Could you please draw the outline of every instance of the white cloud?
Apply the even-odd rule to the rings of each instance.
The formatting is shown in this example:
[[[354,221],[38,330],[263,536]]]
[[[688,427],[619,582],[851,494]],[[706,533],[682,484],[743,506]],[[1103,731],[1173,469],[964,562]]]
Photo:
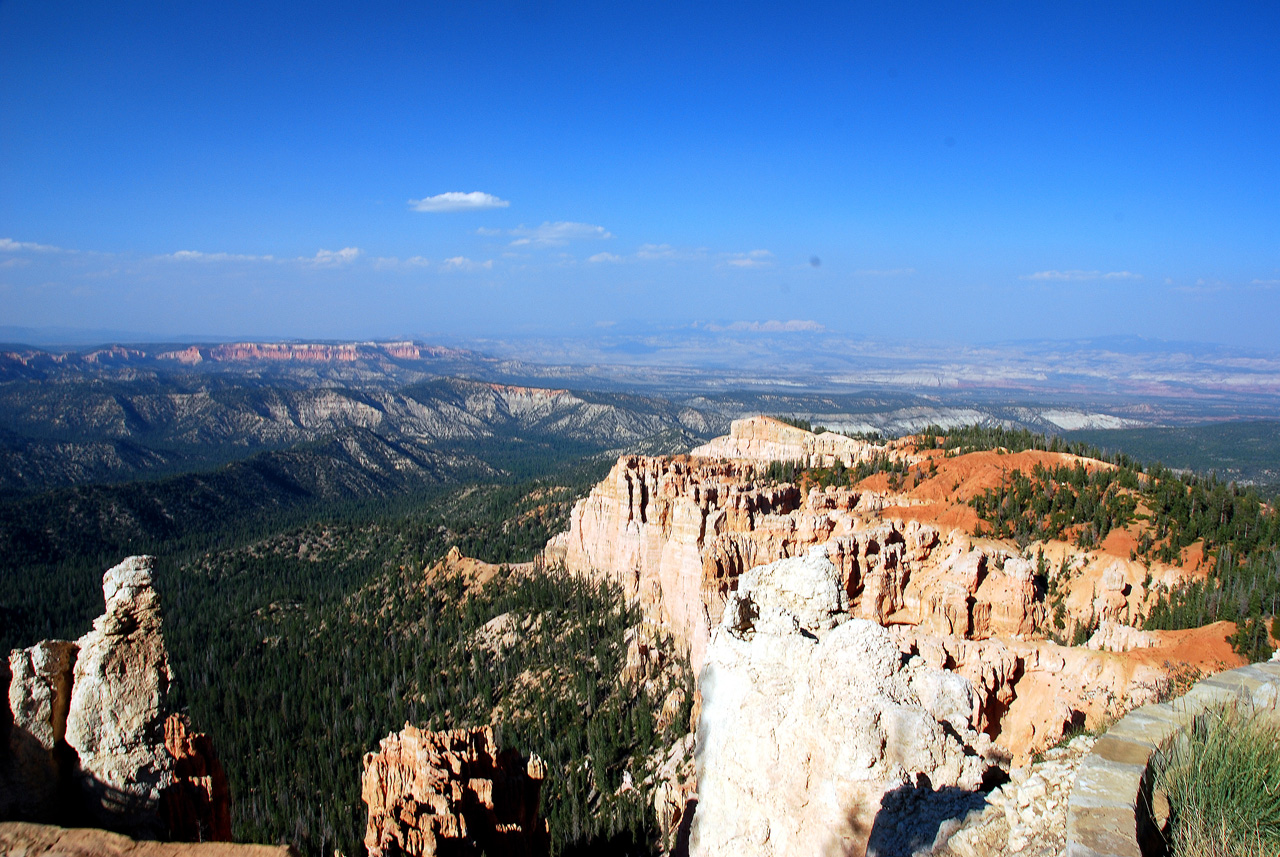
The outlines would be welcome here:
[[[166,260],[198,262],[247,261],[272,261],[273,257],[269,255],[264,256],[233,254],[222,252],[210,253],[188,250],[182,250],[159,257]]]
[[[1205,294],[1214,293],[1226,290],[1230,288],[1229,284],[1220,280],[1210,280],[1203,278],[1198,278],[1194,285],[1187,285],[1175,287],[1175,291],[1190,294]]]
[[[723,262],[726,265],[741,268],[757,268],[772,265],[772,254],[769,250],[758,249],[745,253],[733,254]]]
[[[786,321],[770,320],[765,322],[747,321],[738,321],[725,326],[714,324],[704,324],[705,329],[712,331],[727,331],[760,333],[824,332],[827,328],[820,323],[812,320],[790,320]]]
[[[608,252],[602,252],[591,256],[586,260],[591,263],[617,263],[623,261],[622,257]]]
[[[512,242],[510,246],[562,246],[574,240],[600,240],[612,238],[612,234],[600,226],[574,222],[545,222],[536,228],[519,227],[509,232],[518,238]]]
[[[681,250],[665,243],[663,244],[643,244],[636,251],[635,258],[648,261],[653,260],[691,260],[704,259],[706,255],[706,248],[698,248],[691,250]]]
[[[51,245],[45,245],[32,242],[23,242],[17,241],[7,238],[0,238],[0,252],[62,252],[62,248]]]
[[[910,275],[915,273],[915,269],[910,267],[905,268],[883,269],[866,269],[856,270],[853,274],[863,276],[875,276],[882,277],[905,276]]]
[[[429,265],[430,263],[427,258],[420,255],[416,255],[405,260],[404,265],[412,267],[424,267]]]
[[[1108,272],[1079,270],[1047,270],[1020,277],[1020,279],[1038,281],[1081,281],[1104,280],[1134,280],[1143,278],[1141,274],[1125,271]]]
[[[1280,279],[1260,279],[1256,278],[1251,281],[1251,285],[1260,286],[1266,288],[1272,288],[1280,285]]]
[[[636,256],[641,259],[668,259],[677,258],[677,251],[669,244],[645,244],[640,246],[637,250]]]
[[[495,228],[481,227],[476,229],[476,234],[483,236],[490,237],[500,235],[502,234],[503,230]]]
[[[354,247],[347,247],[340,250],[334,251],[320,249],[313,258],[303,260],[316,265],[329,267],[351,263],[359,256],[361,251]]]
[[[493,265],[492,260],[487,260],[483,262],[477,262],[469,259],[463,256],[456,256],[444,260],[441,264],[446,270],[467,271],[482,269],[491,269]]]
[[[407,204],[416,212],[443,212],[500,208],[509,207],[509,202],[491,194],[477,191],[469,192],[455,192],[446,192],[416,200],[410,199]]]

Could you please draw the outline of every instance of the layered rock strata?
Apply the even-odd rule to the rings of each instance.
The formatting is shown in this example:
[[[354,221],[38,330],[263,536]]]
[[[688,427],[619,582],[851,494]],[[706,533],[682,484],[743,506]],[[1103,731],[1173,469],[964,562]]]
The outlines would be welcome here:
[[[904,653],[920,657],[931,667],[956,671],[972,683],[974,706],[968,722],[996,739],[1020,761],[1053,744],[1065,730],[1086,720],[1090,727],[1168,689],[1172,664],[1186,662],[1205,672],[1232,665],[1234,656],[1221,639],[1192,653],[1175,633],[1125,630],[1115,623],[1138,621],[1158,586],[1176,586],[1187,572],[1179,568],[1133,561],[1101,548],[1085,552],[1064,542],[1043,543],[1026,555],[1015,545],[972,536],[977,519],[967,499],[1005,480],[1009,470],[1076,462],[1073,457],[1044,452],[948,454],[941,450],[914,451],[905,444],[876,445],[828,434],[817,435],[763,417],[736,421],[731,434],[696,449],[695,456],[655,457],[625,456],[572,512],[569,529],[549,542],[540,561],[575,573],[612,579],[689,654],[695,674],[702,667],[713,628],[745,571],[822,546],[838,570],[848,614],[891,628]],[[895,458],[911,469],[897,489],[882,473],[851,487],[821,489],[776,481],[767,475],[771,460],[826,465],[881,456]],[[1063,637],[1100,619],[1102,626],[1090,649],[1066,648],[1046,639],[1056,628]],[[1116,551],[1129,551],[1118,531]]]
[[[577,573],[611,575],[689,650],[694,669],[700,668],[710,632],[739,576],[750,568],[792,556],[817,545],[827,545],[854,614],[884,624],[909,623],[934,632],[969,638],[1032,633],[1045,612],[1038,597],[1032,564],[998,549],[979,548],[964,534],[916,521],[878,517],[880,495],[843,489],[802,493],[795,485],[756,485],[757,467],[742,462],[711,462],[685,458],[625,457],[572,513],[569,531],[554,538],[544,552],[544,560]]]
[[[692,826],[689,854],[707,857],[748,854],[761,855],[863,854],[873,836],[893,843],[904,820],[967,811],[969,798],[999,761],[989,738],[971,725],[972,687],[958,675],[906,660],[887,630],[874,622],[849,616],[842,576],[823,550],[746,571],[727,602],[709,646],[700,682],[703,702],[697,734],[697,807]],[[898,811],[905,800],[916,807],[909,817]]]
[[[381,740],[378,750],[365,755],[361,795],[369,810],[364,843],[371,857],[500,854],[512,857],[529,857],[549,853],[549,836],[546,822],[539,817],[539,799],[546,766],[537,756],[524,757],[512,750],[498,751],[490,726],[427,733],[407,724],[404,729]]]
[[[732,421],[730,435],[717,438],[692,450],[690,454],[697,457],[748,460],[768,463],[773,461],[790,462],[806,466],[831,467],[838,463],[850,468],[860,461],[869,461],[879,454],[889,454],[898,458],[897,453],[889,453],[884,447],[831,432],[817,434],[782,422],[776,419],[761,416]]]
[[[149,838],[230,839],[229,796],[225,777],[206,736],[192,732],[185,718],[169,709],[168,696],[172,675],[163,638],[158,598],[152,584],[153,557],[131,557],[106,572],[103,581],[105,612],[77,642],[47,641],[10,653],[6,752],[0,762],[0,816],[105,827]]]

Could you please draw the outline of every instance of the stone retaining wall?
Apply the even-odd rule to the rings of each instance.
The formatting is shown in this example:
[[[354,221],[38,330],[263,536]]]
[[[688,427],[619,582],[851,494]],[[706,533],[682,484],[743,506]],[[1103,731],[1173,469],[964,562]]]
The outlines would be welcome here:
[[[1255,664],[1220,673],[1200,681],[1187,694],[1174,702],[1147,705],[1131,711],[1097,741],[1091,753],[1082,761],[1068,805],[1066,857],[1149,857],[1162,851],[1163,843],[1152,813],[1152,777],[1148,765],[1152,752],[1209,706],[1241,696],[1258,707],[1280,708],[1280,661]]]

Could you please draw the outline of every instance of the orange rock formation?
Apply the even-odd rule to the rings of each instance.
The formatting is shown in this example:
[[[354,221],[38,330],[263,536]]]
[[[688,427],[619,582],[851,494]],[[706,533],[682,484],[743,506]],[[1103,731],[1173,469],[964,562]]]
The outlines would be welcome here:
[[[190,721],[185,715],[171,714],[165,722],[165,748],[174,759],[173,770],[174,783],[161,794],[161,813],[171,838],[183,841],[231,841],[230,792],[226,776],[207,735],[192,731]]]
[[[490,726],[427,733],[407,724],[403,730],[382,740],[377,751],[365,754],[361,796],[370,809],[364,842],[371,857],[386,855],[459,855],[500,854],[522,857],[546,854],[550,845],[547,823],[539,817],[539,798],[546,767],[536,755],[526,758],[511,750],[499,752]]]

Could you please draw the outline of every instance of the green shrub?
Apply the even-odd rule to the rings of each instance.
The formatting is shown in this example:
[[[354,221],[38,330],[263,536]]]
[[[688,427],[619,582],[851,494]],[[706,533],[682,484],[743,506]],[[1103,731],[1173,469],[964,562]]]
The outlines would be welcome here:
[[[1171,857],[1234,857],[1280,853],[1280,720],[1274,711],[1261,712],[1240,701],[1209,708],[1196,718],[1189,729],[1179,733],[1153,757],[1156,789],[1168,797],[1171,814]]]

